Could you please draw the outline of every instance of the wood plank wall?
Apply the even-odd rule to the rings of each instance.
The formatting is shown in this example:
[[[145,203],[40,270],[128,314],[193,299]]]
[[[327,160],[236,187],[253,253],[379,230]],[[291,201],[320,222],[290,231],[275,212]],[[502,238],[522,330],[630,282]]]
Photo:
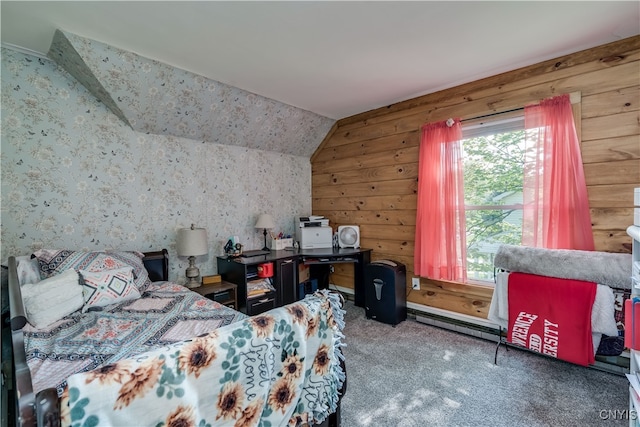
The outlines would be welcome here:
[[[581,102],[577,109],[584,167],[588,190],[596,249],[609,252],[630,252],[630,240],[625,230],[633,221],[633,189],[640,186],[640,35],[409,100],[339,120],[312,157],[312,212],[329,218],[334,229],[339,225],[356,224],[361,227],[361,246],[373,249],[372,259],[392,259],[406,264],[408,301],[486,319],[492,292],[492,287],[437,281],[421,278],[421,290],[411,290],[415,226],[419,129],[422,124],[454,117],[465,119],[512,109],[562,93],[581,92]],[[330,282],[346,288],[353,288],[353,267],[348,264],[338,264]]]

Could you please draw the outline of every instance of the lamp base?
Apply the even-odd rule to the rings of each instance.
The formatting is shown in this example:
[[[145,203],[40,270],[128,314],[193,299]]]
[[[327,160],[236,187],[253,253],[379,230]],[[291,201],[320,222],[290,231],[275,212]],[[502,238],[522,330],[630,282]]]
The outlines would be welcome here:
[[[184,285],[188,288],[195,288],[201,286],[201,283],[197,279],[200,275],[199,269],[194,264],[195,260],[195,256],[190,256],[189,258],[190,266],[185,270],[185,274],[187,278],[187,283]]]
[[[184,285],[188,288],[196,288],[201,286],[201,283],[194,278],[190,278],[186,284]]]
[[[261,249],[264,251],[271,251],[271,249],[267,247],[267,232],[266,227],[263,232],[264,238],[264,247]]]

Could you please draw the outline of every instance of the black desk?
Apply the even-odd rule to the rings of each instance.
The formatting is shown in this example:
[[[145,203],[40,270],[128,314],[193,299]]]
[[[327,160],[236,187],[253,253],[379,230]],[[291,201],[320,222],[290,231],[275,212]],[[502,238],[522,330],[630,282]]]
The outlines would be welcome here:
[[[310,266],[310,276],[318,280],[318,287],[322,289],[328,288],[329,284],[330,265],[338,263],[354,263],[354,298],[356,306],[365,307],[365,294],[364,271],[365,265],[370,264],[371,249],[365,249],[361,248],[355,249],[350,248],[338,249],[328,248],[326,249],[304,249],[298,251],[300,261],[306,265]]]
[[[218,273],[222,275],[223,279],[237,284],[240,308],[245,308],[247,299],[246,290],[247,275],[259,264],[273,261],[276,265],[276,277],[280,266],[292,259],[297,266],[300,262],[310,266],[310,273],[311,277],[318,280],[318,288],[323,289],[328,288],[330,268],[331,264],[342,263],[354,263],[354,293],[355,305],[364,307],[365,303],[364,288],[364,266],[370,263],[372,249],[341,249],[328,248],[324,249],[276,250],[264,255],[249,257],[218,257]],[[288,282],[293,278],[288,273],[285,277],[277,277],[276,282],[281,282],[281,288],[276,290],[283,296],[278,300],[278,305],[284,305],[291,299],[286,295],[291,292],[289,288],[293,286]],[[297,284],[297,267],[295,275],[295,287]],[[287,283],[283,282],[285,278]]]

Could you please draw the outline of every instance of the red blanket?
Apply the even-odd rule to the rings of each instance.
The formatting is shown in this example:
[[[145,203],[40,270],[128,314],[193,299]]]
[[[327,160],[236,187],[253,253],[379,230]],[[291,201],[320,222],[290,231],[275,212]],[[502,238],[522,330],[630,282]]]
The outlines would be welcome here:
[[[521,273],[510,273],[508,281],[508,342],[522,346],[546,355],[584,366],[595,362],[591,324],[591,312],[596,293],[596,284],[592,282],[547,277]]]

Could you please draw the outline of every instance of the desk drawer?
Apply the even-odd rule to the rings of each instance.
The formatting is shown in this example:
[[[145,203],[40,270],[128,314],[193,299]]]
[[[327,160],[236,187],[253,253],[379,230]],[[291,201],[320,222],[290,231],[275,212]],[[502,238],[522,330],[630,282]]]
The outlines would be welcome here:
[[[276,307],[276,292],[271,292],[260,296],[247,300],[247,315],[251,316],[262,313]]]

